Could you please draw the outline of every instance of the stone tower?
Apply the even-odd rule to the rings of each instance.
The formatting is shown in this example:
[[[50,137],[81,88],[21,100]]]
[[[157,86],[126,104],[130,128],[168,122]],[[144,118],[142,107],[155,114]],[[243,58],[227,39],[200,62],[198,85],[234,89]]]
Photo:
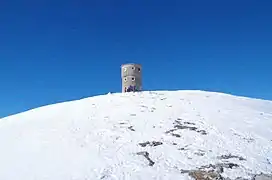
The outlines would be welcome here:
[[[122,86],[122,92],[129,92],[134,91],[132,92],[138,91],[142,91],[142,66],[139,64],[130,63],[128,64],[123,64],[121,67]]]

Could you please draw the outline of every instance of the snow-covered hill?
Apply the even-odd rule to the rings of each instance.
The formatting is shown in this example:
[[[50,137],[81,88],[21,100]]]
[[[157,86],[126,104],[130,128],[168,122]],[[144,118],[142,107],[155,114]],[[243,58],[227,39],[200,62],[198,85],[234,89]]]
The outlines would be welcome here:
[[[92,180],[101,179],[108,180],[119,179],[134,180],[138,179],[149,180],[153,179],[164,180],[190,179],[194,178],[201,179],[204,175],[216,178],[228,178],[232,179],[241,178],[250,179],[259,174],[272,174],[272,102],[268,101],[235,96],[219,93],[199,91],[155,91],[151,92],[131,93],[120,93],[97,96],[76,101],[62,103],[43,107],[5,118],[0,120],[0,180]]]

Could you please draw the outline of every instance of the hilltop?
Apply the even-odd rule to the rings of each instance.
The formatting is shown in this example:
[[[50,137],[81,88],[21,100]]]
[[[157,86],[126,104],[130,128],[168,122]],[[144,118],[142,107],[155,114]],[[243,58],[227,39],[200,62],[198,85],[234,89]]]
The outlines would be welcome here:
[[[0,119],[0,180],[91,180],[102,179],[106,180],[121,179],[135,180],[140,179],[148,180],[153,179],[175,180],[180,179],[200,179],[206,176],[215,179],[258,179],[260,174],[264,174],[261,179],[272,174],[272,101],[236,96],[222,93],[189,90],[185,91],[156,91],[132,93],[116,93],[98,96],[41,107],[23,113]]]

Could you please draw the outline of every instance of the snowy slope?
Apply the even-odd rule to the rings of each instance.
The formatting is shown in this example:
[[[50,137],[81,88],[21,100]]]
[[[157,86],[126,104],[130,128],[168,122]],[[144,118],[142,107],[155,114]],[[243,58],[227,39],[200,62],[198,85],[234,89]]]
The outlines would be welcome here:
[[[219,93],[199,91],[155,91],[153,92],[131,93],[122,94],[118,93],[92,97],[76,101],[62,103],[43,107],[5,118],[0,120],[0,180],[68,180],[125,179],[130,180],[143,179],[147,180],[154,179],[166,180],[191,179],[193,170],[208,168],[214,168],[223,177],[233,179],[240,177],[250,179],[255,174],[272,174],[272,102],[268,101],[235,96]]]

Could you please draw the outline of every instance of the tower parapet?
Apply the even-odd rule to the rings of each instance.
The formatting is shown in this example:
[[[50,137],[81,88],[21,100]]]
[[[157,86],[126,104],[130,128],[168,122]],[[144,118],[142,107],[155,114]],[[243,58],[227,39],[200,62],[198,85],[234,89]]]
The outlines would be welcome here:
[[[130,63],[128,64],[123,64],[121,67],[122,86],[122,92],[129,92],[142,91],[142,66],[139,64]]]

